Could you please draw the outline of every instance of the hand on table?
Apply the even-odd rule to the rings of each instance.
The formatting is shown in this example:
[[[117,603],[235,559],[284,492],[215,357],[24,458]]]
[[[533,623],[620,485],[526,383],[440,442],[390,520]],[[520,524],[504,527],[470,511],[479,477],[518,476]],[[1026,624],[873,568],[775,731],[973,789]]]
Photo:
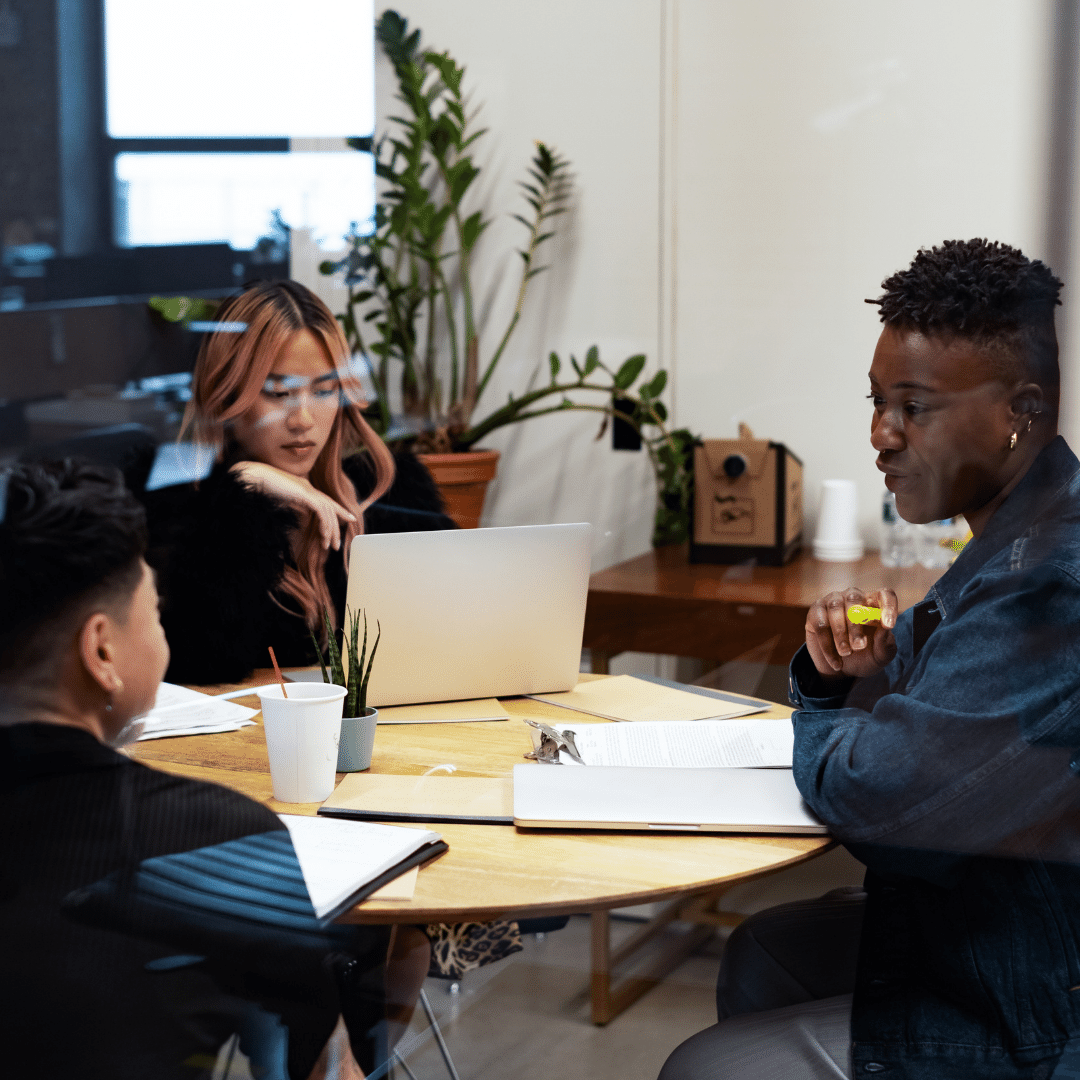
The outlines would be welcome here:
[[[356,522],[356,516],[329,496],[318,490],[308,480],[261,462],[245,461],[232,466],[231,471],[236,477],[255,489],[298,508],[311,512],[316,518],[325,548],[341,549],[340,521]]]
[[[810,607],[805,626],[807,648],[818,672],[823,678],[864,677],[873,674],[888,664],[895,657],[896,645],[892,631],[898,614],[898,603],[894,590],[888,589],[866,593],[854,587],[841,592],[831,592]],[[865,625],[852,624],[847,617],[848,608],[857,604],[881,608],[881,619]]]

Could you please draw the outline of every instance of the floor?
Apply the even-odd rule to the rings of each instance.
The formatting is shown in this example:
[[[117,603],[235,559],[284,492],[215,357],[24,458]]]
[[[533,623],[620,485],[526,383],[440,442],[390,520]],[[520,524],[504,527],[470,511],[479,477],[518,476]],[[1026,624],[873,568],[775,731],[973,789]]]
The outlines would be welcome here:
[[[589,1019],[589,919],[575,915],[563,931],[524,939],[525,950],[493,965],[467,973],[455,993],[446,980],[427,979],[426,992],[461,1080],[610,1080],[654,1080],[668,1053],[682,1040],[715,1021],[714,989],[722,945],[720,936],[708,943],[658,986],[604,1028],[594,1026]],[[406,1062],[394,1066],[389,1080],[452,1080],[420,1007],[397,1049]],[[213,1074],[215,1080],[253,1080],[246,1058],[225,1044]],[[613,937],[616,943],[640,924],[631,918],[613,920]],[[683,933],[686,927],[675,925],[669,933]]]
[[[427,992],[462,1080],[548,1080],[555,1075],[569,1080],[654,1080],[667,1055],[682,1040],[715,1021],[714,991],[721,944],[716,938],[617,1019],[600,1029],[589,1022],[589,919],[575,916],[565,929],[538,940],[527,937],[525,951],[488,968],[468,973],[455,995],[443,980],[428,980]],[[399,1047],[417,1080],[449,1080],[448,1072],[419,1012]],[[614,924],[616,938],[631,933],[639,923],[621,919]],[[400,1066],[394,1070],[394,1080],[408,1080]]]

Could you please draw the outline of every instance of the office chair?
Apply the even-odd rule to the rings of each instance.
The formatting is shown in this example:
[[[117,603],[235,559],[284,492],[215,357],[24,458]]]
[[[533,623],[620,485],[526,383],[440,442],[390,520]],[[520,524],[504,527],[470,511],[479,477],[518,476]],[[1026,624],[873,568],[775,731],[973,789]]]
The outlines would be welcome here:
[[[154,461],[158,443],[154,433],[141,424],[128,423],[91,430],[60,440],[30,444],[23,449],[18,459],[22,464],[67,458],[80,458],[96,464],[118,468],[123,474],[127,487],[136,493],[144,491]]]

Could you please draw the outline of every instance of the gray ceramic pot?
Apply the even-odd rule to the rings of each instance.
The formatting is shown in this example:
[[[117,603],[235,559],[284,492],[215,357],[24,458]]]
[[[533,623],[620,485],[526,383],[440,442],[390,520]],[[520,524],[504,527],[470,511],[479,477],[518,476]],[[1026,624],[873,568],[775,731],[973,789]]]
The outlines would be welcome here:
[[[337,771],[342,772],[364,771],[370,768],[378,714],[377,709],[368,706],[361,717],[342,717],[341,732],[338,748]]]

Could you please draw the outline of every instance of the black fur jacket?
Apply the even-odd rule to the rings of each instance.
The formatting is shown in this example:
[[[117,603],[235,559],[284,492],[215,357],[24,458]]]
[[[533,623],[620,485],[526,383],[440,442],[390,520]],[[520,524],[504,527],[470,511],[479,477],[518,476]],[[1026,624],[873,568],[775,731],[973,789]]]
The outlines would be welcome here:
[[[161,618],[172,654],[166,677],[171,682],[205,685],[240,681],[256,668],[269,666],[269,644],[283,666],[301,666],[318,662],[306,623],[293,599],[276,588],[292,559],[289,537],[297,522],[294,512],[279,501],[242,483],[224,466],[217,466],[204,481],[144,493],[151,540],[146,560],[156,569],[162,600]],[[373,533],[453,529],[431,476],[410,451],[395,454],[397,470],[392,488],[364,513],[365,532]],[[341,626],[347,582],[342,552],[329,551],[325,574]],[[374,487],[374,474],[366,454],[357,454],[342,463],[361,501]]]

